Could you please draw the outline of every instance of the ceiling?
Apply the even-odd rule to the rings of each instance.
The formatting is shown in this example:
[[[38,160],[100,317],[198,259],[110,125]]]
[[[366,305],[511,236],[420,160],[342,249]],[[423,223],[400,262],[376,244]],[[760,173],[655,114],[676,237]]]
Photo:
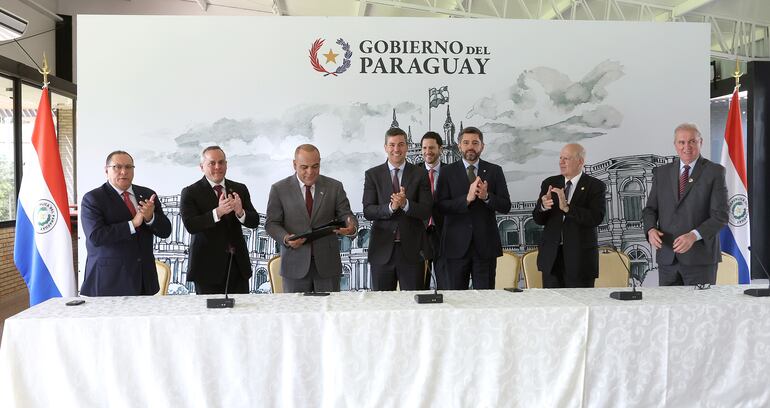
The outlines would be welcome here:
[[[9,0],[53,20],[57,18],[56,14],[69,15],[87,14],[192,15],[269,15],[292,16],[362,16],[395,17],[544,19],[708,22],[712,27],[712,58],[735,59],[736,55],[746,59],[770,60],[770,0]]]

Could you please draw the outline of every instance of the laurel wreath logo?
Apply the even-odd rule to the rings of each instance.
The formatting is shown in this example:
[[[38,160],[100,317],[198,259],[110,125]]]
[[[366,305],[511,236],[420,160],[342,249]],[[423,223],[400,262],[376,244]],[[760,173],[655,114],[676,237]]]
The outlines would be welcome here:
[[[325,77],[331,75],[336,76],[345,72],[351,65],[352,52],[349,43],[345,42],[341,37],[336,42],[345,52],[343,62],[340,66],[337,67],[335,71],[331,72],[327,71],[321,64],[318,58],[317,54],[326,40],[320,38],[315,40],[309,52],[310,63],[314,70],[323,73]]]

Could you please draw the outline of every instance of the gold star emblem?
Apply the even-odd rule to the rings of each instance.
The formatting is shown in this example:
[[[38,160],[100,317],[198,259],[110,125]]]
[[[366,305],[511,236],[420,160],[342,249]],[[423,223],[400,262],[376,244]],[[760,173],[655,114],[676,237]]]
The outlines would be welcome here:
[[[336,64],[336,57],[340,54],[332,53],[334,52],[330,49],[328,53],[327,54],[323,54],[326,58],[326,63],[332,62]]]

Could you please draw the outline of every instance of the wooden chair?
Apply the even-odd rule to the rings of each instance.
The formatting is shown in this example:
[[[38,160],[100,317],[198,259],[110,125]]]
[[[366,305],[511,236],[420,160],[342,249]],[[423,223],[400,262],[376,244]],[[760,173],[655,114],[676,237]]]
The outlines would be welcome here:
[[[281,261],[280,254],[270,259],[267,265],[270,284],[272,293],[283,293],[282,280],[280,273]]]
[[[538,250],[532,250],[524,254],[522,258],[522,262],[526,288],[543,288],[542,272],[538,270],[537,263]]]
[[[607,247],[599,247],[599,276],[595,280],[594,287],[629,287],[630,258],[623,252]]]
[[[502,256],[498,257],[497,260],[495,284],[495,289],[501,289],[514,287],[518,288],[521,265],[521,260],[519,256],[512,252],[504,251]]]
[[[724,252],[721,253],[722,259],[717,268],[716,285],[734,285],[739,283],[739,271],[737,259],[731,255]]]
[[[169,265],[165,263],[156,260],[155,263],[159,284],[159,292],[155,295],[167,295],[170,281],[170,277],[171,273]]]

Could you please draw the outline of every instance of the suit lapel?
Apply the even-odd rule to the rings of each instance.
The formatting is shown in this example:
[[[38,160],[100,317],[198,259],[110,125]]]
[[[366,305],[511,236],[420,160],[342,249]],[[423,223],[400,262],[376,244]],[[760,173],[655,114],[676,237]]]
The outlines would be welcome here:
[[[132,217],[130,212],[123,199],[111,185],[107,182],[102,186],[107,196],[113,203],[116,208],[120,208],[129,221]]]
[[[326,194],[327,187],[319,175],[315,185],[315,193],[313,203],[312,215],[310,218],[311,223],[316,220],[319,209],[323,204]]]
[[[306,219],[309,223],[311,220],[310,216],[307,213],[305,193],[304,186],[300,186],[300,184],[296,174],[287,180],[289,190],[295,192],[291,194],[295,196],[295,199],[291,201],[297,202],[297,209]],[[318,192],[318,187],[316,184],[316,195]],[[315,207],[315,198],[314,200],[314,209]]]
[[[671,188],[670,190],[673,195],[672,196],[674,200],[677,204],[680,203],[678,190],[679,186],[679,178],[680,160],[675,158],[674,165],[671,171],[667,176],[671,184]]]
[[[382,165],[382,170],[380,171],[383,182],[383,185],[388,193],[387,196],[390,197],[390,193],[392,193],[393,188],[392,175],[387,161]]]
[[[215,208],[218,206],[218,201],[217,197],[216,192],[211,186],[205,176],[199,181],[200,188],[206,204]],[[229,183],[225,178],[225,186]],[[227,192],[224,190],[223,194]]]
[[[584,195],[584,191],[587,185],[588,181],[587,176],[584,171],[577,183],[574,187],[573,185],[574,191],[572,194],[572,199],[568,201],[571,203],[576,203],[581,201]]]

